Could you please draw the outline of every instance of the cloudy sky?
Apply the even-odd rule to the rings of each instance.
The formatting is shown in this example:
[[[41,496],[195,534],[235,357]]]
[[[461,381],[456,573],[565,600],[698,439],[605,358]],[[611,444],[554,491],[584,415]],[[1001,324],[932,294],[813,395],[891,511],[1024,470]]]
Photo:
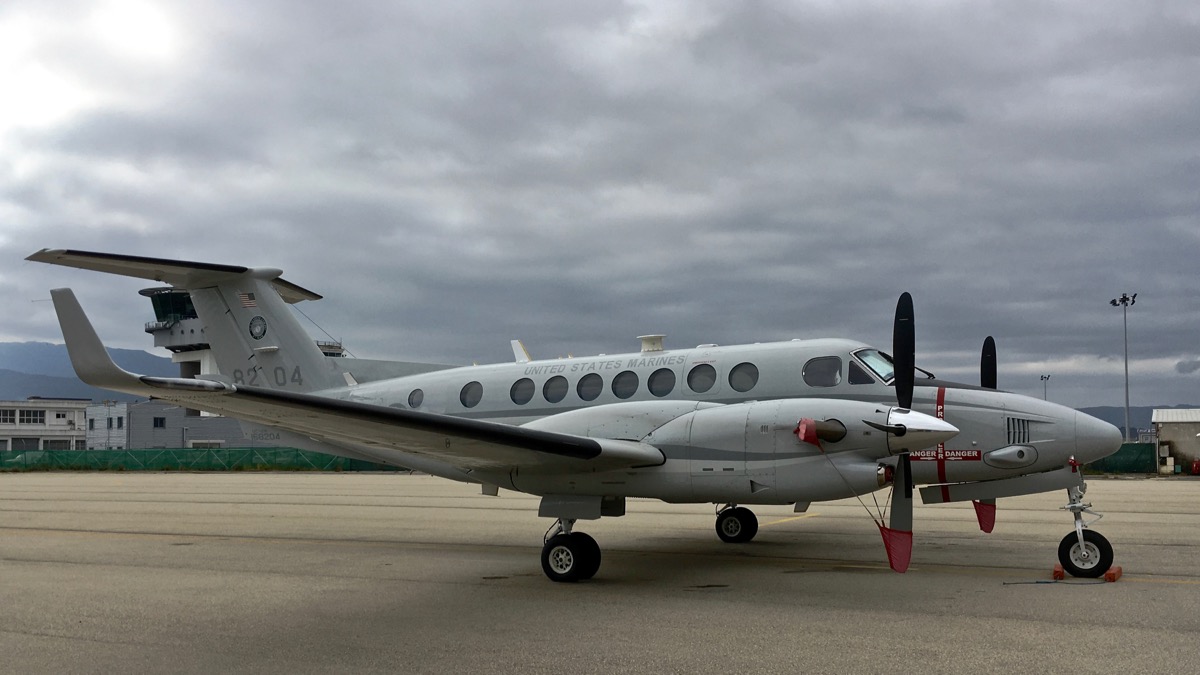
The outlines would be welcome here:
[[[1108,301],[1124,292],[1140,294],[1128,314],[1132,405],[1200,404],[1200,6],[1193,2],[673,2],[359,2],[86,0],[6,0],[0,7],[0,341],[61,341],[46,290],[73,286],[112,346],[147,348],[150,305],[134,293],[146,283],[23,261],[40,247],[70,248],[285,269],[285,278],[326,295],[303,310],[359,356],[464,363],[510,360],[509,339],[521,338],[536,358],[636,351],[636,335],[666,332],[668,348],[841,335],[888,347],[895,299],[905,289],[916,297],[919,364],[945,378],[976,383],[979,344],[989,333],[999,340],[1001,388],[1040,396],[1048,373],[1050,399],[1076,406],[1123,404],[1122,316]]]

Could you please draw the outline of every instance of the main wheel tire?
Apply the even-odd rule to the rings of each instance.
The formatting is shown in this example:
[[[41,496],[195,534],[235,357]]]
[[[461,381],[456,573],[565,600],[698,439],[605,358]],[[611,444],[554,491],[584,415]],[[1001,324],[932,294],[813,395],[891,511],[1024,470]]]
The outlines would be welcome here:
[[[571,536],[566,534],[559,534],[550,538],[544,545],[541,555],[541,561],[544,572],[549,579],[556,582],[574,582],[580,579],[581,561],[577,544]]]
[[[1061,542],[1058,551],[1059,561],[1065,571],[1075,577],[1084,578],[1098,578],[1108,571],[1113,561],[1113,548],[1105,537],[1096,531],[1086,529],[1082,531],[1084,543],[1081,547],[1077,533],[1072,532],[1065,536]]]
[[[750,510],[743,507],[734,507],[722,511],[718,514],[716,522],[716,531],[720,539],[727,543],[745,543],[753,539],[758,530],[758,524],[756,516]]]
[[[584,580],[591,579],[597,572],[601,563],[601,551],[599,545],[589,534],[577,532],[570,535],[575,540],[577,553],[582,558],[579,564],[579,571],[578,580]]]

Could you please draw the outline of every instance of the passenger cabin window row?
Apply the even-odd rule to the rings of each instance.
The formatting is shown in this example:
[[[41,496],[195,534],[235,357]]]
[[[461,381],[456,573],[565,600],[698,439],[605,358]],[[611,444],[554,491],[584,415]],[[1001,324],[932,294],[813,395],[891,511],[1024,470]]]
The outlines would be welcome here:
[[[817,388],[838,386],[842,381],[842,359],[836,355],[810,359],[801,370],[803,380],[808,386]],[[718,375],[715,366],[702,362],[693,366],[685,377],[686,386],[692,393],[703,394],[711,391],[716,384]],[[760,375],[758,367],[751,362],[742,362],[733,367],[728,374],[728,384],[735,392],[748,393],[758,384]],[[646,389],[655,397],[662,398],[671,394],[677,386],[677,374],[670,368],[661,368],[650,374],[646,382]],[[612,394],[620,400],[628,400],[636,394],[641,384],[639,376],[635,371],[625,370],[613,377],[609,386]],[[586,402],[594,401],[604,392],[605,379],[597,373],[588,373],[575,382],[575,392],[579,399]],[[545,381],[541,388],[541,396],[548,404],[563,402],[572,388],[566,377],[556,375]],[[537,394],[537,385],[531,378],[522,378],[513,383],[509,392],[509,398],[515,405],[525,405],[531,402]],[[475,408],[482,400],[484,391],[481,382],[473,381],[463,386],[459,395],[459,402],[465,408]],[[848,374],[849,384],[867,384],[875,381],[864,368],[851,360]],[[415,409],[423,406],[424,394],[422,389],[413,389],[408,398],[409,407]]]

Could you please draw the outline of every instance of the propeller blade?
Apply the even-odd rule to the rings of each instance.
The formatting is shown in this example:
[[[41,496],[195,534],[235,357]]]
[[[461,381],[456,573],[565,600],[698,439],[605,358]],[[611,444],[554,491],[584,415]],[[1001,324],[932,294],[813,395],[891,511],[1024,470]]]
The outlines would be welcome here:
[[[904,452],[899,457],[892,487],[892,500],[889,526],[878,525],[887,551],[890,567],[898,573],[904,573],[908,568],[911,560],[912,548],[913,489],[910,455]]]
[[[989,335],[984,342],[981,355],[981,387],[994,390],[997,389],[997,357],[995,339]]]
[[[915,341],[914,312],[912,298],[909,293],[905,292],[900,296],[896,309],[893,337],[893,351],[894,381],[899,408],[911,409],[915,376]]]
[[[977,520],[981,531],[985,533],[991,533],[994,529],[996,514],[996,499],[972,500],[972,502],[977,516]]]

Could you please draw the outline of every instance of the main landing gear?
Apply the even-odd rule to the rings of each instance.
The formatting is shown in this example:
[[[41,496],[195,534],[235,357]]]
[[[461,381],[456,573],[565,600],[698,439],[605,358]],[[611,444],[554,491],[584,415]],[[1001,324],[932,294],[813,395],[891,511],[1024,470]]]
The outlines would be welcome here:
[[[1091,510],[1091,504],[1082,502],[1083,495],[1086,490],[1086,483],[1075,487],[1068,488],[1069,505],[1061,508],[1074,514],[1075,530],[1064,537],[1058,548],[1058,557],[1064,571],[1076,577],[1087,578],[1097,578],[1105,574],[1113,563],[1113,548],[1106,538],[1097,532],[1086,528],[1103,516]],[[1083,512],[1097,517],[1087,522],[1083,521]]]
[[[743,543],[751,541],[758,532],[758,521],[753,512],[746,508],[737,506],[733,504],[728,504],[718,508],[716,522],[716,531],[719,538],[726,543]]]
[[[544,546],[541,553],[542,568],[547,577],[556,582],[573,582],[592,578],[598,571],[601,561],[601,551],[596,541],[584,532],[571,532],[576,519],[563,519],[559,518],[546,533]]]

